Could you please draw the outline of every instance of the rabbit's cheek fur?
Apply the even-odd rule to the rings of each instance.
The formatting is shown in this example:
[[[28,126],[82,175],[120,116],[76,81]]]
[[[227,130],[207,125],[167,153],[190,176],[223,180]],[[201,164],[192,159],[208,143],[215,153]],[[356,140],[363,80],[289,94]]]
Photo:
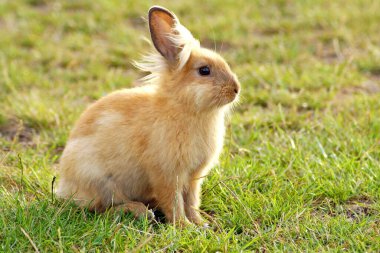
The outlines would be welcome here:
[[[214,88],[209,84],[193,84],[186,87],[186,97],[192,100],[192,101],[188,103],[191,104],[197,108],[197,111],[203,111],[209,109],[215,108],[218,105],[216,99],[217,101],[216,94],[219,92],[216,92]]]

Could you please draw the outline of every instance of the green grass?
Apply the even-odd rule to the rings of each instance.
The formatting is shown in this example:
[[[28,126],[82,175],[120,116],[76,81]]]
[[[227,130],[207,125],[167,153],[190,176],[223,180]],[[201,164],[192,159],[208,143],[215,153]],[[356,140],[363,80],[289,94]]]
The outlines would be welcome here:
[[[202,207],[214,229],[187,228],[182,230],[167,224],[150,224],[144,220],[133,220],[130,215],[110,214],[93,214],[58,200],[51,193],[52,181],[61,153],[74,122],[88,104],[115,89],[131,86],[140,75],[130,64],[149,48],[141,36],[148,36],[146,25],[140,17],[145,16],[152,1],[90,1],[0,0],[0,252],[22,252],[38,250],[42,252],[66,252],[175,251],[212,252],[263,251],[356,251],[380,252],[380,51],[379,44],[380,2],[373,0],[329,0],[199,1],[157,1],[176,13],[184,24],[208,47],[215,48],[228,60],[240,78],[243,90],[242,101],[230,120],[224,152],[217,167],[213,169],[204,184]]]

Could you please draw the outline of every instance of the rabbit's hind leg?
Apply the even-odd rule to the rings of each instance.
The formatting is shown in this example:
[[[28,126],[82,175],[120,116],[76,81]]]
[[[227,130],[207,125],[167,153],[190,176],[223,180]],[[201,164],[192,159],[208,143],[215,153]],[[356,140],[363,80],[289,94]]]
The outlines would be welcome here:
[[[130,212],[137,218],[144,218],[146,217],[149,221],[154,220],[155,217],[153,212],[146,207],[142,202],[133,201],[127,200],[129,201],[124,201],[123,203],[113,206],[110,209],[111,212],[121,212],[126,213]]]

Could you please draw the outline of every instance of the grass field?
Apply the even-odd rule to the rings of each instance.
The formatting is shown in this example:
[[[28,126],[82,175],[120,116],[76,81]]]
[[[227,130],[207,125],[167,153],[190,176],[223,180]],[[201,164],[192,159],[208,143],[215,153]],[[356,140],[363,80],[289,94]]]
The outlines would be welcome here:
[[[380,1],[372,0],[260,0],[160,1],[154,2],[171,9],[205,46],[219,51],[229,62],[242,83],[242,100],[229,122],[225,148],[219,164],[204,182],[202,207],[213,229],[188,228],[181,230],[169,224],[150,224],[145,220],[134,220],[131,215],[109,214],[93,214],[56,199],[52,194],[52,179],[69,132],[81,112],[93,101],[116,89],[133,86],[133,81],[142,76],[131,64],[150,48],[143,38],[148,36],[147,26],[143,20],[153,1],[82,0],[78,1],[18,0],[0,0],[0,252],[109,252],[132,251],[180,252],[297,251],[331,251],[380,252]]]

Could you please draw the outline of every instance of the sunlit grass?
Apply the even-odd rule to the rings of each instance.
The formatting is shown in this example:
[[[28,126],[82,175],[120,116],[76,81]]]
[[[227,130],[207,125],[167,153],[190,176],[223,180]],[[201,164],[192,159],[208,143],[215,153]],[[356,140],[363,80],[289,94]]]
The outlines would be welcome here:
[[[13,252],[39,251],[44,252],[70,251],[79,252],[161,251],[226,252],[249,251],[380,251],[380,245],[380,39],[379,33],[380,2],[371,0],[263,1],[189,1],[157,2],[172,10],[203,44],[218,51],[229,61],[242,83],[242,98],[228,125],[225,148],[219,164],[206,179],[203,189],[202,209],[213,229],[191,227],[181,230],[169,224],[150,224],[145,220],[133,220],[131,215],[109,214],[93,214],[56,199],[52,192],[52,183],[56,167],[71,127],[87,105],[115,89],[133,86],[133,82],[142,75],[130,64],[150,48],[143,38],[148,30],[142,18],[153,3],[149,1],[90,1],[0,0],[0,251]]]

